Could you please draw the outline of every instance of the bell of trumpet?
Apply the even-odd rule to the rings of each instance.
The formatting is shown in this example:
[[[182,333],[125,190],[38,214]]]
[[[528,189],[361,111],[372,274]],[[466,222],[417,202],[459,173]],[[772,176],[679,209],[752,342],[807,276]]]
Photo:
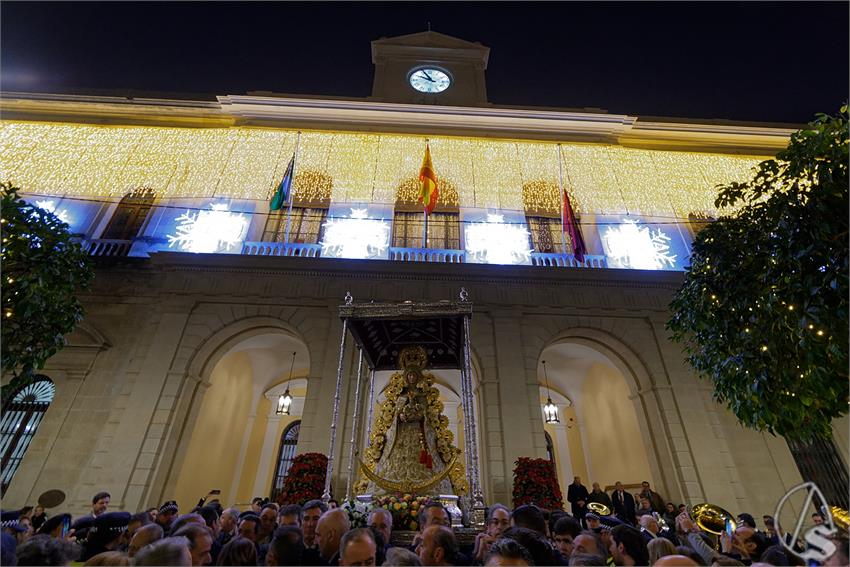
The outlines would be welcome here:
[[[591,502],[587,504],[587,508],[591,511],[600,516],[607,516],[611,515],[611,509],[607,506],[601,503],[595,502]]]
[[[850,528],[850,513],[846,510],[837,506],[830,506],[829,508],[834,524],[840,528],[846,531]]]
[[[720,507],[709,503],[701,503],[692,507],[692,514],[694,521],[700,529],[707,532],[718,536],[725,531],[727,522],[731,523],[732,530],[737,529],[737,524],[732,514]]]

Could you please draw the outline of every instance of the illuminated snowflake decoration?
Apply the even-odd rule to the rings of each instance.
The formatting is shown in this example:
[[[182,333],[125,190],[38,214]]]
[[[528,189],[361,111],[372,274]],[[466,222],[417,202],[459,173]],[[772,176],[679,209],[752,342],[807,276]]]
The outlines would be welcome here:
[[[177,225],[174,234],[167,235],[169,248],[176,247],[182,251],[197,253],[212,253],[229,251],[242,242],[248,227],[248,218],[243,214],[229,211],[229,205],[224,203],[210,204],[210,209],[194,212],[188,210],[177,218]]]
[[[488,214],[486,222],[472,223],[466,227],[465,236],[465,244],[468,262],[477,263],[523,265],[531,263],[531,250],[529,246],[529,231],[522,225],[504,223],[504,215],[494,214]]]
[[[70,225],[70,218],[67,210],[63,209],[57,212],[56,209],[56,202],[53,200],[41,200],[36,202],[36,206],[44,210],[54,214],[60,221]]]
[[[618,227],[608,227],[603,237],[603,241],[608,259],[608,266],[615,268],[622,268],[656,270],[675,267],[677,255],[670,253],[670,237],[660,230],[640,225],[634,220],[624,219]]]
[[[324,224],[324,235],[321,244],[322,248],[321,253],[322,257],[366,259],[386,258],[389,245],[390,225],[382,220],[368,218],[366,208],[360,209],[352,208],[348,218],[332,219]]]

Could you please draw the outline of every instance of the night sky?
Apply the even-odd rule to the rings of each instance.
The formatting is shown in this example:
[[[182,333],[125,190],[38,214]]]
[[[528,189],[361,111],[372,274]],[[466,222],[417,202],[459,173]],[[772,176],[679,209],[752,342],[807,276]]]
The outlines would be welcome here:
[[[298,3],[59,3],[3,1],[1,5],[0,88],[5,91],[96,93],[106,89],[114,94],[183,93],[205,99],[257,90],[285,93],[366,97],[372,92],[371,40],[424,31],[429,20],[433,30],[483,44],[491,48],[487,78],[488,98],[493,104],[571,108],[594,107],[632,115],[797,123],[809,122],[817,112],[834,113],[848,97],[848,27],[848,2],[638,3]]]

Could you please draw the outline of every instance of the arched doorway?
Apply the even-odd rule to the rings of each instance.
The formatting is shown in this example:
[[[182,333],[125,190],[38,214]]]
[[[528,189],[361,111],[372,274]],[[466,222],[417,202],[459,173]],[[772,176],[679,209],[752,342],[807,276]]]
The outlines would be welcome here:
[[[176,463],[163,494],[164,499],[174,498],[182,508],[190,507],[211,489],[221,490],[221,503],[238,506],[248,504],[254,496],[268,496],[277,472],[277,461],[281,436],[288,427],[301,419],[307,390],[310,362],[307,347],[300,339],[285,332],[271,329],[236,342],[218,359],[209,374],[207,387],[197,402],[200,406],[193,424],[188,425],[180,462]],[[293,400],[288,414],[278,414],[277,398],[288,387]]]
[[[544,423],[544,430],[552,438],[559,479],[564,494],[574,476],[579,476],[587,487],[597,481],[603,489],[621,480],[625,486],[638,485],[643,480],[652,480],[649,456],[626,377],[607,355],[586,345],[568,341],[563,341],[548,346],[543,351],[538,362],[541,409],[550,395],[558,410],[560,423]],[[550,388],[546,388],[541,360],[546,360],[546,369]]]

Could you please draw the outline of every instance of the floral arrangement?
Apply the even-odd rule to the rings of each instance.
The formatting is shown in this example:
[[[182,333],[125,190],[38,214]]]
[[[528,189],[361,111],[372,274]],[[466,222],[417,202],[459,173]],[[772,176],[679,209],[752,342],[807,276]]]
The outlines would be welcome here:
[[[415,531],[419,529],[418,520],[419,510],[433,500],[431,497],[418,496],[414,496],[410,494],[397,494],[378,497],[373,500],[373,508],[384,508],[391,512],[393,520],[393,530],[404,530]]]
[[[527,504],[533,504],[541,508],[549,510],[563,510],[563,497],[553,464],[548,459],[521,457],[516,460],[516,468],[514,469],[513,500],[514,507]]]
[[[356,528],[365,527],[367,524],[368,516],[373,506],[355,499],[345,500],[341,505],[341,508],[347,511],[349,517],[351,528]]]
[[[328,460],[325,455],[318,453],[306,453],[295,456],[285,478],[283,487],[276,500],[281,505],[296,504],[303,505],[309,500],[321,498],[323,494]]]

